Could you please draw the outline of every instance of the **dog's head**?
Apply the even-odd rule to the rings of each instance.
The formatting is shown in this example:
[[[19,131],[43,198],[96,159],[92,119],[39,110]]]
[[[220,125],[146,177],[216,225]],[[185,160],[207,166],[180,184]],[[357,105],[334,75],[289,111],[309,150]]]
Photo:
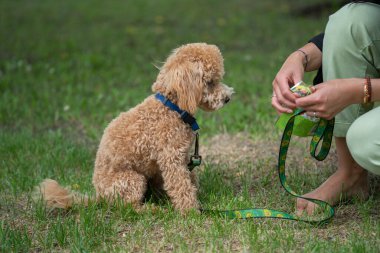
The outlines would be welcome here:
[[[221,82],[224,74],[223,58],[219,49],[214,45],[209,45],[205,43],[194,43],[182,46],[174,50],[161,68],[156,81],[152,87],[153,92],[159,92],[176,103],[182,109],[194,114],[197,108],[199,107],[207,111],[213,111],[219,109],[231,99],[233,89],[229,87]]]

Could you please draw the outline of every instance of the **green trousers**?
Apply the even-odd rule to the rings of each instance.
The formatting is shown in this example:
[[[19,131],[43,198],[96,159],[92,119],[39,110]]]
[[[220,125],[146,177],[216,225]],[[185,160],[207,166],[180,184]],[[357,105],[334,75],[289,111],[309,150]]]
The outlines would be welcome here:
[[[372,3],[351,3],[346,5],[329,17],[328,23],[326,27],[323,45],[323,58],[322,65],[324,81],[343,78],[363,78],[363,82],[357,84],[363,86],[365,77],[380,78],[380,6]],[[339,137],[345,137],[351,154],[357,163],[366,169],[376,174],[380,175],[380,112],[379,101],[370,106],[363,106],[359,104],[350,105],[337,115],[335,125],[334,136]]]

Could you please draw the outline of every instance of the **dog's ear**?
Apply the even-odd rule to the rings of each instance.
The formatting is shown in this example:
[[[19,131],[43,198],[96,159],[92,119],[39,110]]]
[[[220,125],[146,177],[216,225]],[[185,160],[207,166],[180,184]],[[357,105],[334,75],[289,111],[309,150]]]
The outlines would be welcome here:
[[[166,84],[169,91],[175,93],[178,99],[177,103],[180,108],[187,111],[192,114],[194,114],[199,103],[201,101],[203,88],[202,76],[203,74],[202,67],[201,63],[196,61],[192,62],[188,61],[184,61],[179,64],[172,65],[165,73],[164,78]]]

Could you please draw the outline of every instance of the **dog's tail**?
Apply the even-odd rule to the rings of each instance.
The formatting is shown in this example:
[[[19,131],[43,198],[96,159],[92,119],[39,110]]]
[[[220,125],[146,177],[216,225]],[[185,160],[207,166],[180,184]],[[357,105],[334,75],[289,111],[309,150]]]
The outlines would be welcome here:
[[[87,206],[91,199],[86,195],[81,194],[70,189],[66,187],[59,185],[57,181],[50,179],[46,179],[35,187],[33,194],[33,199],[37,201],[41,200],[45,203],[47,208],[58,208],[67,209],[71,207],[75,204],[79,204]]]

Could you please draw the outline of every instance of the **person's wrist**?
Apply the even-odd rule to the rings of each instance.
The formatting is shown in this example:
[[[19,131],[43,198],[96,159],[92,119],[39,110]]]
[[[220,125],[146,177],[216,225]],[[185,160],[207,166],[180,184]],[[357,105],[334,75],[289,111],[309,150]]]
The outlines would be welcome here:
[[[305,69],[305,58],[304,54],[303,54],[299,51],[295,51],[291,54],[293,61],[294,62],[295,62],[300,65],[303,69],[304,71]]]
[[[304,49],[298,49],[294,52],[297,53],[299,54],[297,55],[300,55],[302,60],[302,64],[304,68],[305,71],[307,68],[308,63],[309,61],[309,57],[307,53]]]
[[[348,83],[347,82],[347,86],[345,85],[340,86],[343,88],[345,86],[349,89],[347,93],[348,103],[346,104],[358,104],[363,103],[363,85],[365,81],[365,79],[361,78],[349,78],[351,79],[346,79]],[[344,92],[343,90],[342,93]]]

